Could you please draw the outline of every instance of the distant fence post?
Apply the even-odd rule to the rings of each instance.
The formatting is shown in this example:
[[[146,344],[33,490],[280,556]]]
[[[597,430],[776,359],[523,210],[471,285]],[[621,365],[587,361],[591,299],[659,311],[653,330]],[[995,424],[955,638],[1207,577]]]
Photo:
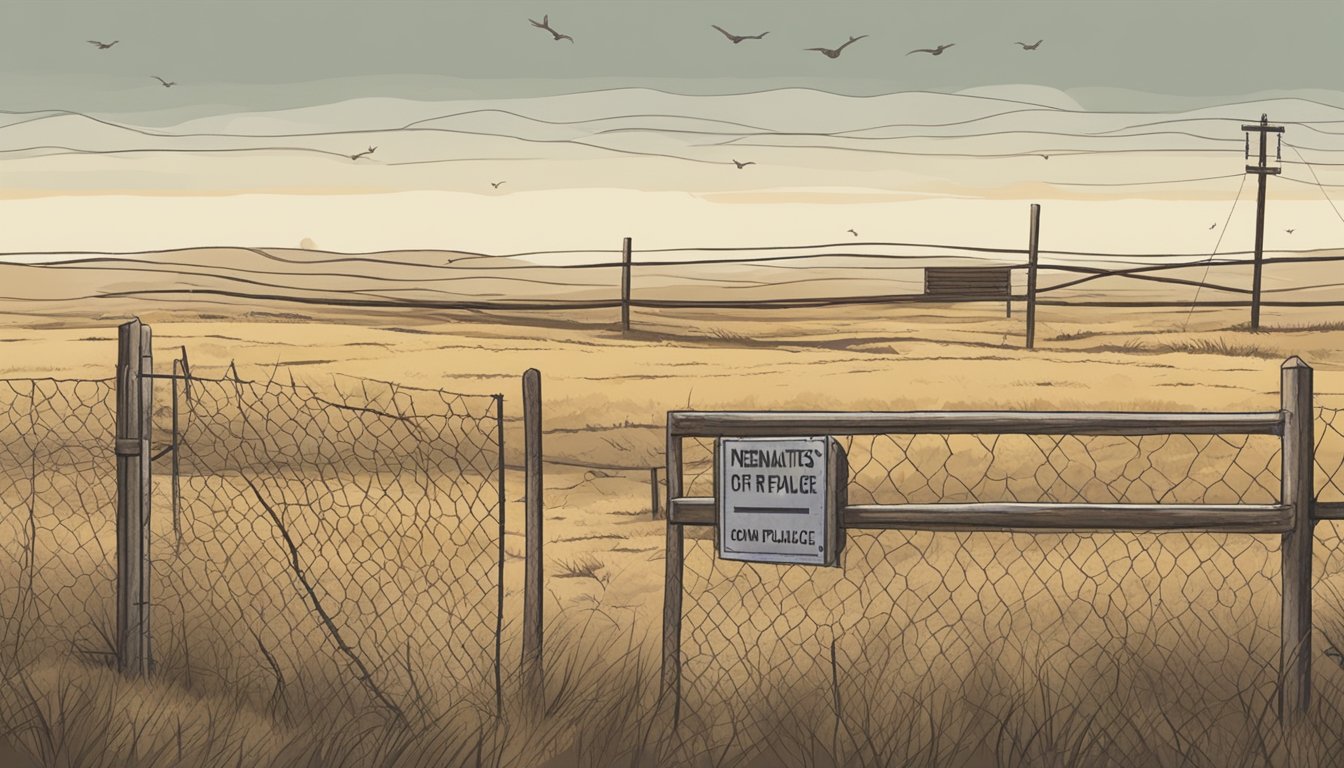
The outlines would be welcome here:
[[[1040,204],[1031,203],[1028,263],[1027,288],[1026,348],[1034,350],[1035,332],[1036,297],[1038,260],[1038,244]]]
[[[1285,419],[1282,441],[1281,503],[1290,508],[1292,528],[1282,536],[1281,548],[1282,570],[1282,611],[1279,698],[1279,714],[1283,723],[1290,723],[1306,712],[1310,702],[1311,676],[1312,587],[1311,583],[1313,539],[1314,449],[1313,369],[1297,356],[1284,361],[1281,370],[1281,401]]]
[[[666,452],[667,513],[665,559],[665,587],[663,620],[661,696],[672,695],[674,708],[674,726],[679,721],[681,684],[681,652],[680,648],[682,617],[684,560],[684,527],[672,520],[673,503],[682,493],[682,464],[683,438],[671,430],[672,415],[669,411]]]
[[[116,528],[117,540],[116,609],[117,624],[116,649],[118,670],[129,676],[143,676],[149,674],[151,663],[150,634],[150,534],[152,399],[153,371],[151,329],[136,319],[119,326],[117,363],[115,452],[117,464],[117,498]]]
[[[658,467],[651,467],[650,472],[651,513],[652,519],[660,519],[660,499],[658,473]]]
[[[522,377],[525,442],[525,571],[523,649],[523,679],[527,695],[544,708],[544,676],[542,664],[543,532],[543,497],[541,375],[537,369],[528,369]]]
[[[623,241],[623,255],[621,293],[622,325],[623,332],[628,332],[630,327],[631,274],[632,266],[632,238],[626,236]]]

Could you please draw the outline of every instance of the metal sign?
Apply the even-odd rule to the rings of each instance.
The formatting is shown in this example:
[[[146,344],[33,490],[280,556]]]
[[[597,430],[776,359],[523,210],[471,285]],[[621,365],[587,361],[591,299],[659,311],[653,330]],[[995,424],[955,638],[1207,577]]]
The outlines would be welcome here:
[[[801,437],[793,438],[719,438],[715,454],[715,493],[717,509],[718,554],[720,558],[754,562],[803,564],[823,566],[838,565],[843,539],[839,524],[840,510],[844,507],[847,472],[844,454],[833,437]]]

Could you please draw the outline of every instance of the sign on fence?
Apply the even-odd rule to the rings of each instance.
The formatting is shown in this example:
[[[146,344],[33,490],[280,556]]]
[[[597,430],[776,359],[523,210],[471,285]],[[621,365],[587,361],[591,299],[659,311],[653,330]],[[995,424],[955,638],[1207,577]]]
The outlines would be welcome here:
[[[715,490],[718,514],[718,557],[741,561],[836,566],[843,541],[838,519],[843,506],[847,481],[844,454],[832,437],[804,437],[800,438],[719,438],[716,451]]]

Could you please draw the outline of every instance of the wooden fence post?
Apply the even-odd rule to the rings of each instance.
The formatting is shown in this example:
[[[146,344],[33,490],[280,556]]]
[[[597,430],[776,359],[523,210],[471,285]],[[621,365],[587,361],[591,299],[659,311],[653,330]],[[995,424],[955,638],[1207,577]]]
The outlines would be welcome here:
[[[150,573],[149,558],[151,478],[152,394],[153,379],[146,375],[153,372],[151,330],[137,319],[119,326],[116,389],[117,400],[115,442],[117,466],[117,511],[116,522],[117,544],[116,609],[117,623],[116,648],[118,669],[128,676],[144,676],[150,672]]]
[[[680,649],[682,614],[684,550],[683,526],[672,521],[672,502],[682,494],[682,438],[671,431],[671,414],[669,414],[666,454],[667,514],[665,561],[665,587],[663,621],[661,695],[672,695],[674,704],[674,726],[679,721],[680,707],[681,656]]]
[[[180,520],[180,451],[181,437],[179,427],[179,380],[182,368],[182,359],[174,359],[173,366],[171,417],[172,422],[171,463],[171,487],[172,523],[175,555],[180,554],[180,550],[182,538]]]
[[[1035,332],[1036,297],[1038,260],[1038,244],[1040,204],[1031,203],[1027,287],[1026,348],[1034,350]]]
[[[658,474],[658,468],[653,466],[650,470],[651,513],[652,519],[660,519],[660,498]]]
[[[1282,611],[1279,698],[1279,712],[1282,722],[1291,723],[1308,710],[1311,688],[1312,574],[1314,470],[1314,426],[1313,369],[1297,356],[1284,361],[1281,370],[1281,398],[1285,421],[1282,442],[1281,502],[1290,508],[1293,528],[1282,536]]]
[[[622,314],[622,331],[627,333],[630,329],[631,275],[632,265],[632,241],[631,237],[624,237],[623,244],[622,280],[621,288]]]
[[[544,677],[542,661],[543,537],[543,496],[541,377],[538,369],[528,369],[522,378],[525,442],[525,576],[523,642],[523,681],[528,694],[544,710]]]

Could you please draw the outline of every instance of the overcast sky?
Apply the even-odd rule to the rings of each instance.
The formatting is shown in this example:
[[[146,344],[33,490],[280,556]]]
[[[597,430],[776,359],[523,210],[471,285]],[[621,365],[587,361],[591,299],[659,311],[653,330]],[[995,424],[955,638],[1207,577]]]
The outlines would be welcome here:
[[[431,98],[566,92],[616,86],[646,86],[702,94],[800,85],[856,94],[1030,83],[1065,89],[1115,88],[1204,99],[1300,89],[1344,90],[1344,3],[1339,0],[968,0],[844,2],[833,0],[261,0],[0,0],[0,109],[104,109],[215,103],[256,108],[288,105],[299,92],[310,102],[361,95]],[[802,48],[840,45],[851,35],[869,35],[834,60]],[[544,16],[576,42],[557,41],[527,22]],[[732,45],[709,24],[743,35],[768,31],[766,38]],[[937,58],[906,51],[942,43],[957,44]],[[147,77],[159,74],[180,84],[167,92]],[[1045,39],[1038,51],[1024,52],[1012,42]],[[97,50],[88,40],[121,41],[110,50]]]

